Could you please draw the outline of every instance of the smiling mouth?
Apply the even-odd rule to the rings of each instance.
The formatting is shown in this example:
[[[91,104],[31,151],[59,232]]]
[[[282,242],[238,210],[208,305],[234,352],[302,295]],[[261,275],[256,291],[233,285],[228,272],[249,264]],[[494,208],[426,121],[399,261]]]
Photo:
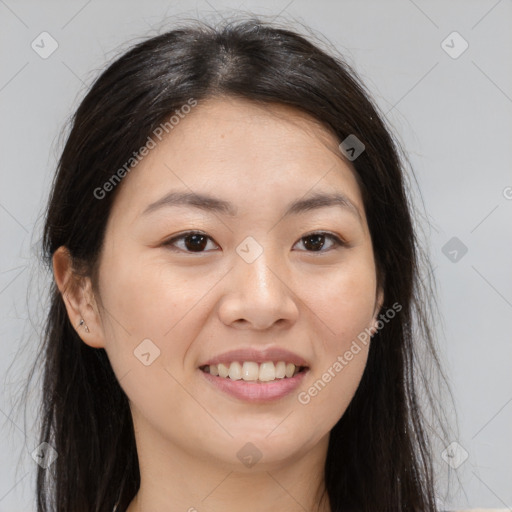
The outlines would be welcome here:
[[[229,364],[204,365],[199,368],[202,371],[213,376],[230,380],[237,381],[242,380],[248,382],[259,383],[272,382],[280,380],[292,378],[299,373],[302,373],[310,369],[306,366],[300,366],[282,361],[275,362],[269,361],[259,364],[255,362],[248,361],[242,362],[234,361]]]

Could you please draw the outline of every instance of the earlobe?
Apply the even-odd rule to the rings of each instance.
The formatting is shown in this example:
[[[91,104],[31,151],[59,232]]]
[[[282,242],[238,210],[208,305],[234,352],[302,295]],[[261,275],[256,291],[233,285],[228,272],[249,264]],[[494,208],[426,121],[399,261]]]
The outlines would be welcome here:
[[[77,327],[78,328],[82,326],[83,326],[86,332],[89,333],[90,331],[87,325],[83,319],[84,318],[81,318],[79,323]]]
[[[93,306],[95,302],[90,279],[86,277],[76,275],[73,270],[72,257],[66,247],[62,246],[55,251],[52,259],[54,276],[56,284],[60,292],[66,308],[69,319],[77,333],[86,344],[94,348],[104,348],[104,341],[99,314]]]

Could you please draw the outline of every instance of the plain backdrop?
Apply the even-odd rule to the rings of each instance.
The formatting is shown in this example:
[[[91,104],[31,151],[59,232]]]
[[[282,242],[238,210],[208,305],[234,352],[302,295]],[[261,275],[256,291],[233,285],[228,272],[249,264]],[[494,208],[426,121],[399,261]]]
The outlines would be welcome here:
[[[64,126],[88,87],[113,58],[134,43],[168,29],[182,18],[220,19],[240,10],[284,21],[304,23],[343,54],[361,76],[408,153],[417,181],[416,201],[425,214],[424,239],[431,254],[442,320],[437,324],[439,345],[455,399],[460,426],[455,455],[467,457],[456,469],[441,461],[439,472],[458,476],[460,485],[444,503],[447,508],[512,507],[512,345],[511,341],[512,295],[512,6],[511,0],[449,1],[406,0],[344,1],[324,0],[216,1],[28,1],[0,0],[0,106],[1,110],[0,195],[0,325],[2,392],[0,399],[0,512],[35,511],[34,496],[36,464],[30,455],[37,445],[37,436],[15,412],[12,395],[18,391],[35,356],[40,326],[45,312],[44,290],[49,276],[37,268],[37,252],[41,229],[41,217],[62,144]],[[27,413],[34,416],[38,398],[36,385]]]

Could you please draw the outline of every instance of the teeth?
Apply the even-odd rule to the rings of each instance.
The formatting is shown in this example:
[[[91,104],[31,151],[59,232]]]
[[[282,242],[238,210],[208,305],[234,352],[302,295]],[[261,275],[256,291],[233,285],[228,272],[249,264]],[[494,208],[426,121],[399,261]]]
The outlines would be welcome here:
[[[254,362],[244,362],[242,368],[242,379],[246,381],[254,381],[258,380],[259,371],[258,364]],[[238,363],[232,363],[231,367],[232,365]]]
[[[259,380],[262,381],[272,381],[276,379],[276,374],[275,367],[273,362],[265,362],[260,365],[259,370]]]
[[[232,362],[229,368],[229,378],[233,380],[238,380],[242,379],[242,366],[237,362]]]
[[[218,364],[220,365],[213,365],[213,366],[217,366],[218,370],[218,373],[219,377],[223,377],[224,378],[228,377],[229,372],[229,368],[223,364]],[[211,370],[212,366],[211,365],[210,368],[210,373],[213,374]]]
[[[235,361],[228,366],[224,364],[212,365],[204,367],[204,371],[212,375],[224,378],[229,378],[233,380],[256,381],[264,382],[273,381],[277,379],[289,378],[294,376],[298,372],[300,367],[292,363],[287,363],[281,360],[275,364],[271,361],[266,362],[259,364],[255,362],[247,361],[242,363]]]
[[[285,377],[285,372],[286,366],[285,362],[281,361],[277,363],[275,367],[275,377],[280,379]]]

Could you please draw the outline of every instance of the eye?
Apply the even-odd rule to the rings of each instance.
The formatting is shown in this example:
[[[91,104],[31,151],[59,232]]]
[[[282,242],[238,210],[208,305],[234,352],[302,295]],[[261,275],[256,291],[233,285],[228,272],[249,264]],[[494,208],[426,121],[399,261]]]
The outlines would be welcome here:
[[[207,245],[208,240],[213,240],[203,232],[195,231],[191,231],[182,234],[164,242],[163,245],[172,247],[179,241],[184,241],[184,247],[178,247],[178,250],[181,250],[185,252],[194,252],[198,253],[205,252],[204,249]]]
[[[189,231],[165,241],[162,245],[170,247],[174,250],[173,246],[184,252],[200,253],[205,252],[209,240],[213,240],[209,236],[202,232],[198,231]],[[321,231],[308,234],[300,239],[299,242],[302,241],[308,252],[327,252],[332,249],[341,246],[347,246],[346,242],[336,235],[328,232]],[[325,239],[331,240],[331,248],[326,250],[322,250],[325,245]],[[183,242],[179,248],[178,242]]]
[[[327,252],[332,249],[341,246],[347,246],[346,242],[336,235],[326,232],[320,231],[322,232],[317,232],[311,233],[301,238],[298,242],[302,241],[305,247],[310,250],[305,252]],[[325,244],[324,239],[328,239],[331,240],[331,249],[321,251],[323,250]]]

